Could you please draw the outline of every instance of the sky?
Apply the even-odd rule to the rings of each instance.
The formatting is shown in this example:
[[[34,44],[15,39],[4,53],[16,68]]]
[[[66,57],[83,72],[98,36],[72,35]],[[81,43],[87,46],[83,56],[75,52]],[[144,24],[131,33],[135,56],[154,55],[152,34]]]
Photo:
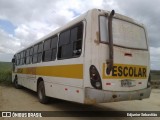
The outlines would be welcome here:
[[[146,26],[148,33],[149,41],[149,45],[151,56],[150,55],[151,63],[151,69],[160,70],[160,14],[159,16],[160,9],[159,4],[160,6],[160,0],[0,0],[0,61],[11,61],[12,55],[20,49],[25,47],[47,34],[70,21],[75,17],[93,8],[97,8],[111,11],[113,9],[118,13],[128,16],[142,23]]]

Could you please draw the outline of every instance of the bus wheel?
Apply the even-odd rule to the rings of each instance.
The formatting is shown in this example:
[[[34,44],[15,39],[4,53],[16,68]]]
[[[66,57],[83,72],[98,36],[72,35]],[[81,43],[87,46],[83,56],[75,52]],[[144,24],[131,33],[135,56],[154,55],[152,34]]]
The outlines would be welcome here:
[[[44,81],[41,81],[38,85],[38,98],[41,103],[45,104],[49,102],[49,98],[45,95],[45,90]]]
[[[18,80],[17,76],[15,76],[14,83],[14,85],[16,89],[20,89],[22,87],[18,84]]]

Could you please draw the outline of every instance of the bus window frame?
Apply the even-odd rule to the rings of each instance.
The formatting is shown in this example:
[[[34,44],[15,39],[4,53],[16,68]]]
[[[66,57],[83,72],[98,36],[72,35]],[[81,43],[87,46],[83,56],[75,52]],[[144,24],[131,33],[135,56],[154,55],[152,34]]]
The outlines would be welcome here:
[[[73,25],[65,29],[60,32],[59,32],[58,36],[58,40],[57,51],[57,57],[56,55],[57,60],[61,60],[68,59],[77,58],[81,56],[82,54],[83,48],[84,50],[83,46],[85,34],[84,32],[85,30],[85,25],[84,21],[86,20],[83,20],[79,21]],[[82,24],[83,29],[82,30],[82,38],[81,51],[80,55],[76,55],[71,57],[59,58],[58,54],[59,52],[59,48],[60,34],[61,34],[68,30],[70,30],[70,36],[71,34],[71,30],[81,24]],[[70,40],[71,40],[71,39],[70,38]],[[72,43],[73,43],[73,42],[72,41]]]
[[[57,54],[58,50],[57,47],[58,49],[58,44],[59,38],[58,34],[56,34],[48,38],[43,41],[43,47],[42,58],[42,62],[56,61],[55,60],[57,59]],[[51,51],[51,57],[50,55],[51,59],[49,60],[45,60],[45,57],[44,52],[46,52],[47,51]],[[44,49],[45,42],[49,40],[50,42],[50,48],[48,49]],[[57,38],[56,47],[52,47],[52,40],[55,38]],[[55,56],[54,60],[53,58],[52,54],[53,56],[53,49],[56,49],[56,52],[54,58]]]
[[[117,18],[119,17],[114,16],[113,19],[117,19],[130,23],[138,26],[144,29],[145,34],[145,38],[147,47],[146,49],[138,48],[133,48],[125,46],[121,46],[121,45],[114,44],[114,39],[113,42],[113,46],[122,47],[123,48],[137,50],[143,50],[148,51],[148,44],[146,32],[145,28],[142,26],[133,22],[128,21],[123,19]],[[101,38],[100,31],[101,33],[100,28],[100,16],[103,16],[108,18],[108,15],[98,15],[98,21],[99,35],[99,42],[103,44],[109,45],[109,42],[107,42],[101,41]],[[108,28],[108,25],[107,26]]]

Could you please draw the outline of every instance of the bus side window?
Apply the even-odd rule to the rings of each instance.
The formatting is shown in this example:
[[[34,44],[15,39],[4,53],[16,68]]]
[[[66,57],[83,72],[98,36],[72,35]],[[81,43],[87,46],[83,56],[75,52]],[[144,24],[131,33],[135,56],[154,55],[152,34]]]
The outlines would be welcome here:
[[[33,47],[31,47],[30,50],[30,56],[29,60],[30,58],[29,63],[32,63],[33,59]]]
[[[26,50],[24,50],[23,53],[23,65],[26,64]]]
[[[17,64],[20,65],[20,52],[18,55],[18,59]]]
[[[23,50],[20,54],[20,65],[23,65],[24,58],[24,54]]]
[[[37,58],[38,54],[37,56],[38,49],[38,45],[35,45],[33,49],[33,63],[37,63]]]
[[[61,59],[71,58],[72,56],[72,45],[70,41],[70,30],[67,30],[65,31],[60,34],[58,48],[58,58]]]
[[[44,41],[44,46],[43,57],[43,61],[52,61],[56,59],[57,45],[58,37],[56,36],[54,36]]]
[[[57,48],[57,44],[58,38],[57,36],[52,38],[51,43],[52,54],[51,57],[52,55],[51,59],[54,60],[56,59]]]
[[[29,64],[30,62],[30,48],[26,50],[26,64]]]
[[[43,43],[42,42],[38,44],[38,55],[37,62],[41,62],[42,58],[43,47]]]
[[[73,43],[73,56],[79,56],[81,54],[82,50],[82,46],[83,32],[83,24],[79,24],[79,25],[72,29],[71,32],[71,40]]]
[[[43,61],[51,61],[51,52],[52,52],[50,48],[51,44],[51,39],[50,38],[44,41],[44,46],[43,57]]]
[[[60,34],[58,48],[58,58],[61,59],[67,59],[76,57],[80,56],[80,55],[82,51],[82,47],[83,31],[83,24],[81,23],[77,25],[76,25],[70,29],[65,31]]]

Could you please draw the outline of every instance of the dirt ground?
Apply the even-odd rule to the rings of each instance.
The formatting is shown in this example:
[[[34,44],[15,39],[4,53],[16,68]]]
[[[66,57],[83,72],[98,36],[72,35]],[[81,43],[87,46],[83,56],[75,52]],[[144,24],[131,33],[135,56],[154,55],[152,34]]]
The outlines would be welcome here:
[[[81,110],[81,111],[85,110],[90,111],[94,110],[101,111],[105,110],[106,111],[160,111],[160,89],[152,89],[152,92],[150,97],[151,98],[138,101],[139,100],[131,101],[127,101],[110,103],[106,103],[94,105],[86,105],[70,102],[59,100],[54,101],[54,99],[51,100],[51,103],[46,105],[39,103],[36,93],[30,90],[24,88],[22,89],[16,89],[13,87],[0,86],[0,111],[74,111]],[[121,118],[114,117],[109,119],[114,120],[119,120],[126,119],[124,120],[133,119],[138,119],[142,120],[143,119],[148,120],[153,119],[157,120],[160,118],[149,118],[145,117],[141,118],[129,118],[131,117]],[[58,120],[77,119],[75,120],[82,119],[81,117],[54,117],[54,119]],[[94,120],[101,119],[107,119],[105,118],[100,118],[94,117],[96,118],[83,117],[83,119],[90,120],[90,119]],[[6,119],[4,120],[11,119],[11,118],[1,118],[0,119],[1,120]],[[51,119],[53,120],[53,118],[49,118],[45,117],[47,118],[39,118],[42,119]],[[40,119],[38,118],[31,118],[35,120]],[[17,118],[12,118],[13,119],[17,120]]]

